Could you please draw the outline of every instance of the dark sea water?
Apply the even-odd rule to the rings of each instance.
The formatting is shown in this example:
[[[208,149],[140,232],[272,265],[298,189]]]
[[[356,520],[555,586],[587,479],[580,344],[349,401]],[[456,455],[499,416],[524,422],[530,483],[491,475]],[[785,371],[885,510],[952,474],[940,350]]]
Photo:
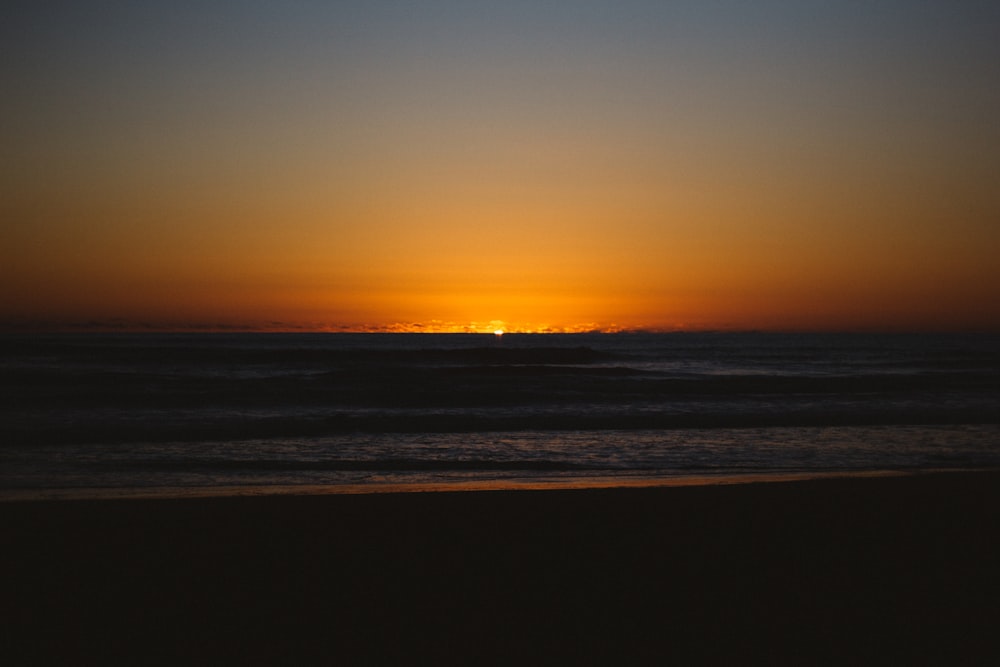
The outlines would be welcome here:
[[[589,484],[739,476],[1000,467],[1000,337],[993,335],[920,335],[716,333],[527,335],[341,334],[240,334],[101,334],[9,335],[0,337],[0,496],[205,491],[254,492],[311,486],[376,490],[402,484],[449,485]]]

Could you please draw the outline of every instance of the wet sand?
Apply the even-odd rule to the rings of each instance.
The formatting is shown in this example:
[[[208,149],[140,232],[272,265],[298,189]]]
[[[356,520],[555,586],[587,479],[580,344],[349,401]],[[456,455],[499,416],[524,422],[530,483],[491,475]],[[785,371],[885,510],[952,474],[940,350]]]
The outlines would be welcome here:
[[[689,487],[574,490],[13,502],[0,503],[2,653],[14,664],[206,664],[454,664],[638,662],[686,664],[705,662],[963,664],[992,662],[1000,648],[1000,473],[982,472]]]

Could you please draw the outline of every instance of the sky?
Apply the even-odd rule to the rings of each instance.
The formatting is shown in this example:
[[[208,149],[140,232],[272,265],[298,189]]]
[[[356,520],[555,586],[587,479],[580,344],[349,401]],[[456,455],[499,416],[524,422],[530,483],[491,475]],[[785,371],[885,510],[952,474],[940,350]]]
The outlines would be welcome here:
[[[229,329],[403,331],[758,330],[1000,330],[1000,4],[989,1],[555,1],[321,2],[317,1],[12,2],[0,10],[0,329]]]

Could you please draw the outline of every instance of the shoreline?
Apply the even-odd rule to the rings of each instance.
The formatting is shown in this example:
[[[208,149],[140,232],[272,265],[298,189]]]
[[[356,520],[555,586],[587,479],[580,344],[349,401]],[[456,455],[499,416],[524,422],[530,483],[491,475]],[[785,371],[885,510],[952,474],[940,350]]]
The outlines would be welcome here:
[[[1000,472],[990,471],[871,477],[843,477],[790,482],[576,490],[303,495],[18,502],[0,504],[2,649],[16,664],[139,662],[146,664],[359,664],[390,663],[486,664],[675,660],[686,664],[764,661],[774,664],[977,664],[1000,651],[1000,555],[996,535]]]
[[[829,479],[887,477],[956,474],[999,473],[1000,468],[949,468],[885,469],[838,471],[748,473],[738,474],[606,477],[480,480],[452,482],[439,482],[340,484],[191,486],[185,487],[97,487],[0,490],[0,504],[49,501],[114,500],[297,496],[409,494],[414,493],[460,493],[522,491],[556,491],[600,489],[662,488],[796,482]]]

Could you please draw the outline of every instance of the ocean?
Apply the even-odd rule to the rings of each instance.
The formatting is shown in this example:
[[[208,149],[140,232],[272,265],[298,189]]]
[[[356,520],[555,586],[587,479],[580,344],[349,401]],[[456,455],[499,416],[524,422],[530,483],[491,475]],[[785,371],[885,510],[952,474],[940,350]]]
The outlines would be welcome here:
[[[0,494],[1,498],[366,491],[621,485],[1000,467],[1000,336],[981,334],[824,334],[714,333],[520,334],[76,333],[0,336]]]

